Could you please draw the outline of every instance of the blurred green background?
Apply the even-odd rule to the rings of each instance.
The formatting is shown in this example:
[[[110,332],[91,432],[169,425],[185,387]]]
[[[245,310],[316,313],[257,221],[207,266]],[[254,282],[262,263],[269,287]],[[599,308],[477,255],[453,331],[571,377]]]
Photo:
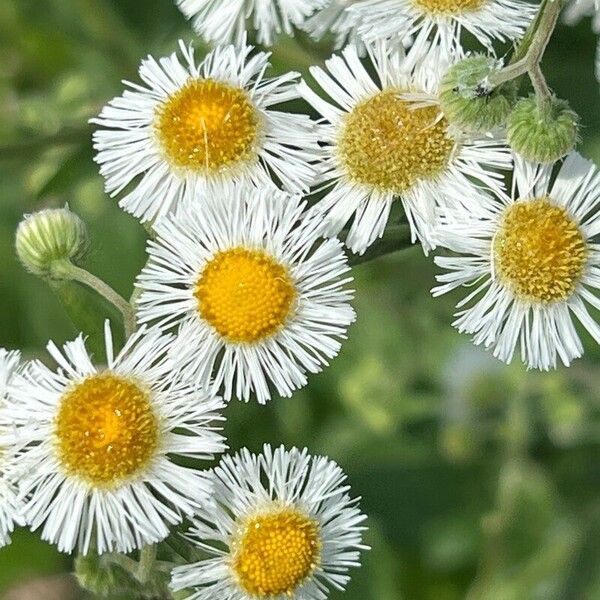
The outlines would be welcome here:
[[[414,248],[355,268],[357,321],[338,359],[291,399],[275,401],[265,408],[234,402],[227,409],[229,443],[234,450],[245,445],[257,451],[264,441],[300,445],[331,456],[345,468],[369,518],[368,542],[373,547],[345,594],[332,593],[332,600],[555,600],[600,599],[600,350],[586,337],[586,356],[570,368],[542,374],[500,364],[450,328],[453,305],[459,294],[434,301],[429,294],[435,270],[418,248]],[[0,346],[22,349],[27,356],[40,355],[48,339],[63,342],[76,334],[57,298],[44,283],[22,271],[13,252],[14,229],[24,213],[66,202],[88,222],[94,243],[87,267],[127,296],[144,261],[144,231],[134,219],[119,210],[115,201],[106,197],[92,157],[88,121],[109,98],[121,93],[120,79],[136,80],[138,61],[149,52],[158,55],[174,51],[177,38],[195,39],[188,24],[169,0],[1,0],[0,11]],[[600,117],[597,85],[593,77],[595,39],[587,19],[575,28],[559,26],[544,63],[550,85],[583,116],[583,154],[600,160]],[[0,550],[0,599],[82,598],[67,576],[73,563],[32,534],[19,530],[12,546]],[[301,69],[327,55],[327,44],[313,45],[302,39],[281,41],[275,49],[275,70]]]

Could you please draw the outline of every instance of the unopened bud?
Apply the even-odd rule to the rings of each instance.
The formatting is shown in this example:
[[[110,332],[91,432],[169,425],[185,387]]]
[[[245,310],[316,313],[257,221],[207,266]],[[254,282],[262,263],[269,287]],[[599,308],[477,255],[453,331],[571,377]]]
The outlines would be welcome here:
[[[519,100],[507,121],[507,137],[510,147],[517,153],[527,160],[542,163],[552,163],[569,153],[575,146],[578,140],[579,118],[566,101],[556,98],[548,98],[541,102],[534,96]]]
[[[442,109],[448,122],[469,133],[485,133],[503,126],[516,100],[515,85],[511,82],[495,87],[490,82],[490,76],[500,69],[502,65],[497,59],[480,54],[476,54],[465,58],[450,67],[442,79],[439,96]]]
[[[48,278],[60,278],[58,266],[68,263],[78,264],[86,254],[89,246],[87,229],[83,221],[66,207],[57,209],[46,209],[26,216],[18,226],[15,245],[17,254],[24,267],[29,271],[41,277]]]

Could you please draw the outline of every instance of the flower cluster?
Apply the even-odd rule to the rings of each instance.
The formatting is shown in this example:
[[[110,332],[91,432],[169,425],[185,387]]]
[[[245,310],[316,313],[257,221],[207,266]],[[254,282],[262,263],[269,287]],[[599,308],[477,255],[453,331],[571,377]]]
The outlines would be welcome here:
[[[335,358],[353,320],[350,262],[377,248],[379,238],[395,229],[406,230],[443,271],[433,295],[468,286],[454,325],[508,363],[517,349],[528,367],[546,369],[569,363],[584,352],[573,317],[600,343],[600,328],[588,308],[600,309],[600,246],[594,241],[600,232],[600,170],[576,153],[578,117],[546,88],[538,63],[557,16],[551,2],[539,9],[520,0],[178,0],[179,7],[214,49],[198,62],[192,46],[179,42],[179,54],[141,62],[139,83],[131,83],[95,117],[94,147],[107,192],[150,230],[146,260],[130,304],[79,266],[89,243],[83,224],[66,209],[31,215],[18,231],[17,248],[23,264],[41,277],[74,279],[95,289],[122,310],[127,336],[124,347],[115,352],[110,324],[105,327],[105,361],[91,357],[83,334],[62,348],[47,346],[55,368],[5,352],[0,357],[0,545],[16,522],[41,530],[42,537],[67,552],[128,553],[162,541],[186,518],[193,522],[186,541],[202,550],[206,558],[173,568],[171,587],[199,600],[324,600],[329,588],[344,589],[350,568],[359,565],[364,517],[349,492],[343,472],[333,461],[294,449],[264,447],[259,456],[244,450],[207,471],[208,462],[227,448],[220,430],[224,405],[233,399],[266,403],[275,396],[289,396]],[[342,51],[310,70],[313,85],[294,72],[268,78],[269,54],[248,44],[249,34],[265,45],[297,27],[317,37],[332,31]],[[493,55],[493,41],[520,43],[520,59],[508,65]],[[518,100],[515,78],[529,74],[536,95]],[[486,53],[470,54],[463,49],[463,31],[470,33]],[[318,118],[290,111],[290,102],[306,104]]]

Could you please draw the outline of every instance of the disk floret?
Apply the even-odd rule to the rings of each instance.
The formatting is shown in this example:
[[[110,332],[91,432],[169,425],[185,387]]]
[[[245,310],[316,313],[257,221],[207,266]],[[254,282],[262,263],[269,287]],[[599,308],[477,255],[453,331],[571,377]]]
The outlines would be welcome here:
[[[56,435],[60,460],[64,469],[71,474],[95,485],[113,487],[126,479],[141,474],[154,455],[159,442],[159,430],[157,417],[152,409],[147,392],[136,382],[108,373],[102,373],[86,379],[65,392],[60,404],[56,422]]]
[[[523,300],[544,303],[564,300],[572,295],[584,269],[588,253],[585,240],[577,224],[563,206],[555,205],[548,196],[518,202],[508,207],[502,218],[499,231],[494,239],[493,247],[495,268],[498,275],[515,294]]]
[[[264,251],[237,247],[217,253],[203,269],[194,292],[198,302],[199,314],[222,336],[231,342],[252,343],[273,335],[285,324],[297,294],[287,268]]]
[[[321,545],[318,522],[294,508],[275,508],[247,519],[240,526],[240,536],[237,540],[233,566],[241,587],[248,593],[259,598],[269,598],[280,595],[291,596],[298,587],[311,576],[318,565]]]
[[[156,132],[167,158],[174,166],[210,174],[233,164],[253,159],[260,126],[260,116],[246,90],[212,79],[193,79],[169,98],[157,111]]]
[[[485,4],[487,0],[412,0],[416,6],[430,14],[435,15],[456,15],[470,12],[478,10]]]
[[[448,164],[455,142],[447,133],[448,123],[437,106],[416,107],[402,98],[402,89],[388,88],[356,105],[346,118],[340,132],[338,147],[341,160],[345,165],[352,180],[384,191],[400,194],[408,190],[420,179],[432,179],[445,169]]]

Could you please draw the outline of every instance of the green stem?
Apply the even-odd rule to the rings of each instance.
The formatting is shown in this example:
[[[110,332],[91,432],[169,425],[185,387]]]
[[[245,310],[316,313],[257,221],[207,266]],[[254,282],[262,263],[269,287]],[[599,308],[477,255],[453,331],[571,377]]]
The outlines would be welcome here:
[[[412,247],[410,228],[408,224],[390,226],[385,231],[384,236],[375,242],[361,255],[352,255],[349,260],[350,266],[355,266],[375,259],[381,256]]]
[[[136,330],[136,325],[135,312],[132,305],[101,279],[84,269],[76,266],[66,260],[55,266],[55,274],[61,278],[76,281],[91,288],[113,305],[119,310],[122,315],[126,338],[130,337]]]
[[[134,574],[140,583],[145,584],[149,580],[156,562],[157,550],[156,545],[150,545],[142,548],[140,552],[140,559],[135,573]]]
[[[541,70],[540,64],[550,39],[555,29],[563,4],[563,0],[545,0],[540,7],[538,14],[524,37],[523,42],[514,55],[511,63],[490,77],[490,83],[495,87],[519,77],[527,73],[533,85],[538,100],[541,104],[552,95]]]
[[[514,63],[523,59],[526,55],[531,44],[532,40],[538,29],[540,20],[545,11],[545,6],[552,0],[542,0],[538,9],[538,11],[535,17],[530,24],[516,48],[511,58],[510,63]]]

